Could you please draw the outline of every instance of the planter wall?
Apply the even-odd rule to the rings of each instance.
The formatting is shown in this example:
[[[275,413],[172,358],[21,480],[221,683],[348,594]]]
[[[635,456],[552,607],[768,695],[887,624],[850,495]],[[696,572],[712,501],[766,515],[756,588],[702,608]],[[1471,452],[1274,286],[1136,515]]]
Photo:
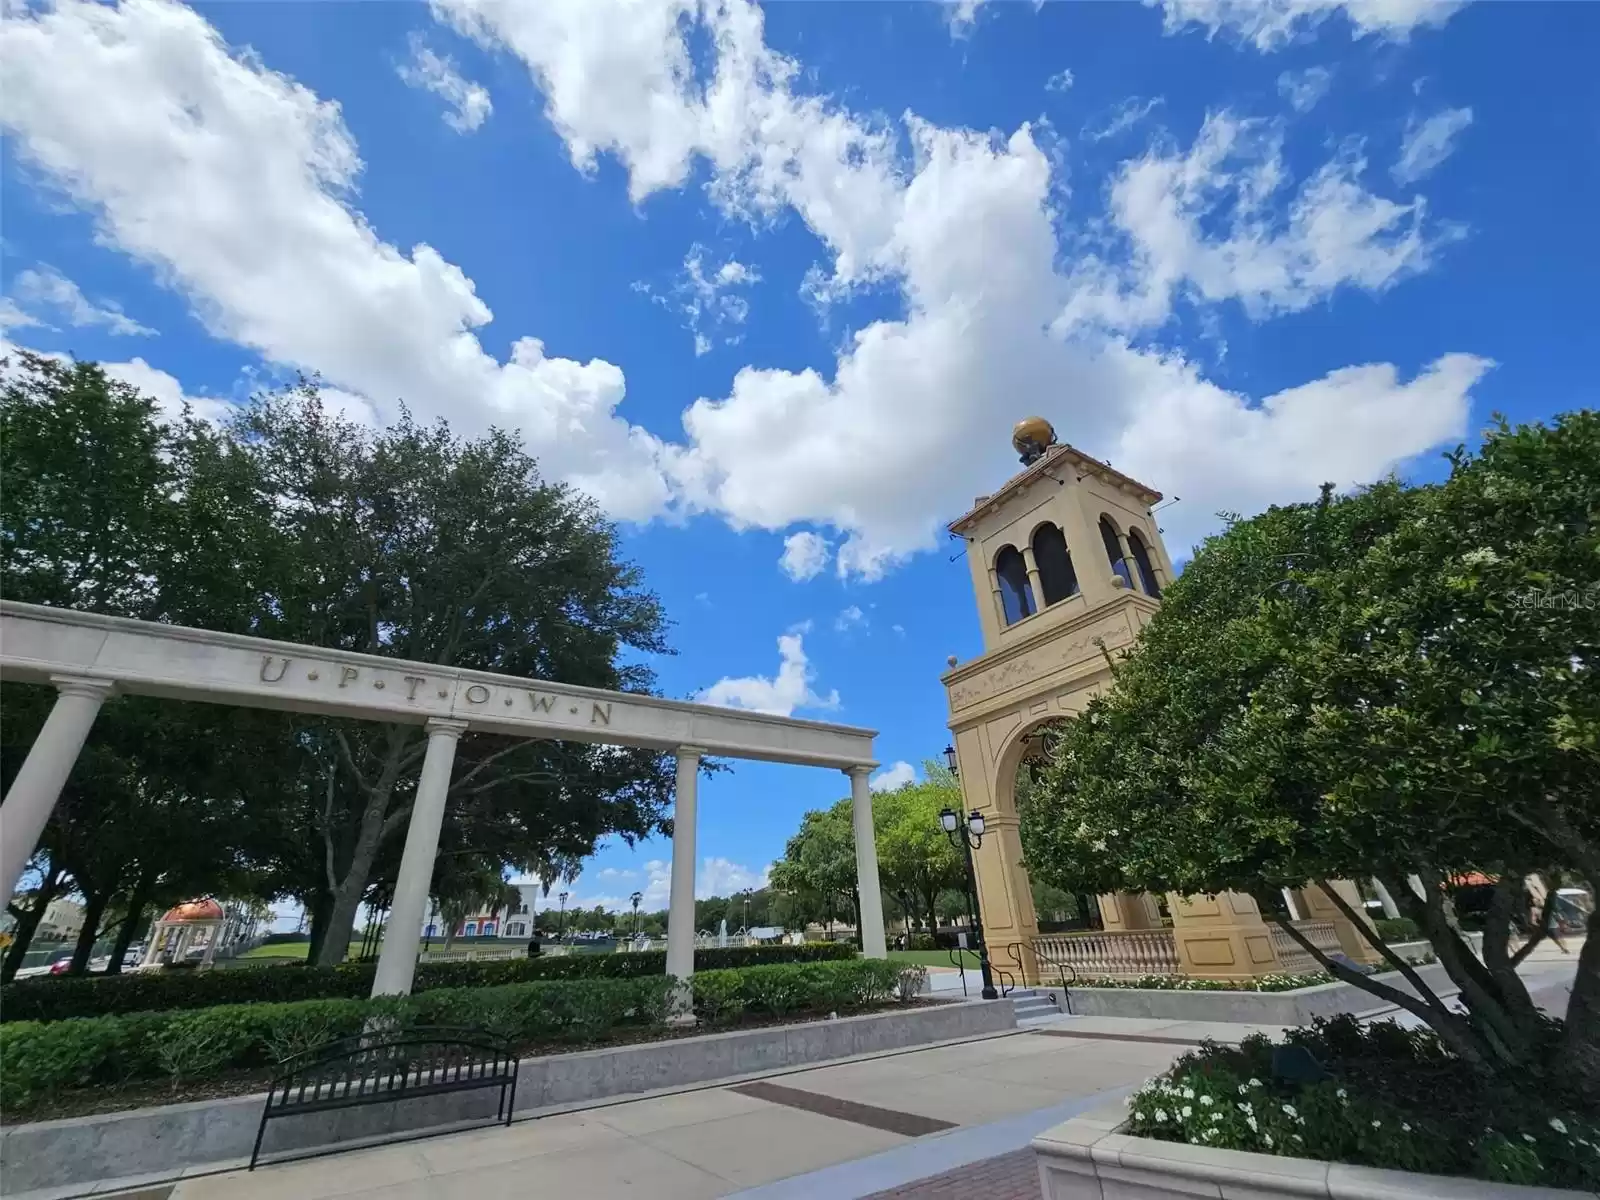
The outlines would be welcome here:
[[[944,1041],[1000,1033],[1017,1028],[1011,1001],[952,1003],[787,1026],[703,1035],[659,1042],[527,1059],[520,1063],[515,1111],[566,1106]],[[35,1189],[94,1185],[112,1179],[176,1177],[187,1168],[221,1169],[245,1165],[266,1099],[264,1093],[0,1128],[0,1173],[7,1198]],[[270,1121],[263,1144],[264,1156],[493,1117],[498,1091],[437,1096]]]
[[[1050,1129],[1033,1140],[1043,1200],[1170,1200],[1200,1196],[1237,1200],[1565,1200],[1594,1200],[1591,1193],[1490,1183],[1483,1181],[1403,1172],[1204,1147],[1133,1137],[1120,1132],[1126,1121],[1125,1105],[1119,1101]]]
[[[1078,1015],[1151,1018],[1184,1021],[1208,1021],[1290,1026],[1308,1024],[1314,1017],[1371,1013],[1390,1006],[1382,999],[1351,984],[1334,982],[1288,992],[1200,991],[1149,989],[1073,987],[1068,989],[1071,1012]],[[1416,968],[1421,980],[1443,998],[1457,991],[1442,966],[1433,964]],[[1383,981],[1410,994],[1412,990],[1398,974],[1387,974]],[[1045,988],[1061,998],[1061,987]]]

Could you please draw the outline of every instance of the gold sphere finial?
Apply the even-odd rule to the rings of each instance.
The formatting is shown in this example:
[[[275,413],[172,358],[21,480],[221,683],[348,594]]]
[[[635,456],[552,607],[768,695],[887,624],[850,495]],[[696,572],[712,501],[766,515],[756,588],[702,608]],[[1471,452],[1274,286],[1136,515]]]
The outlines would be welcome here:
[[[1057,442],[1055,432],[1048,420],[1038,416],[1030,416],[1018,422],[1013,429],[1012,441],[1024,464],[1032,464]]]

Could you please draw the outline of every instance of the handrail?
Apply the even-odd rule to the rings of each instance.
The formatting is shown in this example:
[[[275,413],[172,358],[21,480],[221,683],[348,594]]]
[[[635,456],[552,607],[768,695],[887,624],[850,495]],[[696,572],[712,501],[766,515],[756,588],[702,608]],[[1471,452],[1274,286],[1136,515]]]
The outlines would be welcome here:
[[[1002,997],[1008,996],[1017,986],[1015,979],[1009,971],[997,966],[991,960],[990,967],[992,975],[1000,978],[1001,984],[999,991]]]
[[[966,970],[961,949],[957,947],[949,950],[949,957],[952,964],[960,973],[960,977],[964,998],[969,995],[965,978]]]

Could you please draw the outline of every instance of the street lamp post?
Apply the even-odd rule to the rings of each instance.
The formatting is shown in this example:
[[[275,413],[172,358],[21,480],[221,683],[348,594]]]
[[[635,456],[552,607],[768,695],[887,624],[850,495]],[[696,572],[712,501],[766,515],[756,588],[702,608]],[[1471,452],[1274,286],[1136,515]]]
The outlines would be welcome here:
[[[984,832],[984,818],[978,810],[972,810],[964,823],[959,812],[947,807],[940,814],[941,826],[953,845],[960,844],[964,853],[968,898],[975,936],[983,985],[981,994],[984,999],[996,999],[999,995],[993,984],[991,968],[978,905],[973,850],[981,845]]]
[[[561,943],[564,937],[564,909],[569,896],[568,892],[562,891],[558,896],[560,906],[558,916],[558,944]]]
[[[642,900],[642,893],[636,890],[630,897],[633,913],[633,936],[636,941],[639,934],[639,907]]]

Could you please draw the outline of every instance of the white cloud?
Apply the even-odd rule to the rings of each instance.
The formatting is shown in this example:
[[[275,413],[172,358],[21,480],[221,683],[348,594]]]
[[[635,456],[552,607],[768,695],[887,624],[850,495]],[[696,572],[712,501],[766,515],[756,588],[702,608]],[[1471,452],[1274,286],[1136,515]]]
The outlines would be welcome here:
[[[1272,52],[1314,29],[1338,12],[1350,20],[1353,38],[1376,35],[1387,40],[1404,41],[1420,26],[1441,27],[1467,0],[1143,0],[1146,5],[1163,7],[1165,32],[1178,33],[1195,24],[1205,27],[1208,38],[1225,31],[1263,52]]]
[[[1278,91],[1295,111],[1303,113],[1313,108],[1328,91],[1333,77],[1333,72],[1329,67],[1311,66],[1298,71],[1286,70],[1280,74],[1277,81]]]
[[[731,329],[722,338],[723,344],[730,346],[738,343],[742,336],[737,330],[748,317],[749,305],[745,297],[734,293],[734,289],[759,283],[762,278],[755,268],[733,259],[727,260],[708,273],[704,262],[705,248],[696,242],[685,257],[682,275],[669,292],[664,294],[641,282],[634,283],[634,288],[669,310],[681,314],[693,336],[696,356],[704,355],[713,348],[715,335],[722,329]]]
[[[1157,328],[1166,322],[1179,294],[1207,304],[1235,300],[1254,318],[1301,310],[1346,285],[1377,293],[1430,266],[1439,247],[1458,234],[1454,229],[1428,230],[1423,199],[1401,204],[1369,192],[1360,182],[1367,162],[1350,148],[1339,153],[1289,194],[1290,176],[1282,154],[1282,129],[1276,123],[1238,118],[1225,112],[1209,114],[1190,149],[1154,149],[1122,166],[1110,185],[1110,222],[1120,237],[1101,252],[1081,254],[1057,328],[1067,334],[1087,325],[1118,333]]]
[[[904,637],[906,632],[903,625],[896,623],[891,626],[891,629],[897,636]]]
[[[1444,109],[1420,122],[1414,117],[1408,121],[1399,157],[1390,171],[1398,184],[1407,185],[1416,182],[1433,171],[1454,151],[1456,139],[1473,121],[1471,108]]]
[[[1073,86],[1075,79],[1073,71],[1069,68],[1065,68],[1050,77],[1046,82],[1045,89],[1050,92],[1065,92]]]
[[[840,701],[838,692],[834,689],[824,697],[813,690],[814,673],[804,650],[803,636],[808,626],[798,626],[778,638],[780,665],[775,676],[725,677],[695,696],[699,702],[788,717],[798,709],[825,710],[838,708]]]
[[[51,318],[76,328],[104,327],[110,334],[124,336],[155,336],[156,331],[128,317],[115,302],[106,301],[96,304],[87,298],[77,284],[49,265],[41,264],[36,268],[23,269],[14,277],[5,307],[6,313],[3,323],[10,325],[47,325]]]
[[[193,415],[203,420],[218,420],[228,413],[230,406],[227,401],[218,398],[186,394],[178,380],[169,373],[152,366],[142,358],[136,357],[128,361],[105,361],[98,363],[109,378],[129,385],[156,402],[157,410],[164,419],[173,420],[180,416],[186,403]],[[0,337],[0,358],[14,358],[18,345]],[[32,350],[42,357],[69,364],[72,360],[68,354]]]
[[[537,338],[514,338],[505,363],[487,354],[473,331],[493,316],[462,271],[424,243],[406,253],[387,243],[351,205],[362,161],[338,108],[246,53],[231,54],[214,29],[192,10],[161,0],[130,0],[117,8],[84,2],[12,14],[0,26],[0,68],[7,78],[4,119],[17,155],[97,219],[99,239],[150,266],[185,296],[212,334],[255,350],[271,363],[318,373],[334,387],[389,404],[403,397],[423,419],[445,414],[465,433],[496,423],[520,428],[547,471],[588,491],[620,519],[651,517],[670,500],[659,441],[616,415],[625,389],[621,370],[602,359],[582,363],[547,355]]]
[[[874,791],[892,791],[907,784],[915,782],[917,773],[915,766],[901,759],[891,764],[869,779],[869,788]]]
[[[1156,97],[1145,100],[1135,96],[1124,101],[1113,110],[1102,124],[1086,124],[1081,135],[1086,141],[1097,142],[1113,138],[1133,128],[1155,109],[1165,103],[1164,97]]]
[[[836,618],[834,625],[835,630],[841,632],[847,632],[857,627],[865,627],[868,622],[866,615],[858,605],[850,605],[841,611]]]
[[[941,0],[947,7],[947,19],[953,37],[960,38],[969,35],[976,23],[978,11],[985,0]]]
[[[827,566],[833,550],[827,539],[811,531],[800,531],[785,538],[783,552],[779,561],[780,568],[796,583],[814,578]]]
[[[1421,198],[1401,205],[1365,188],[1359,155],[1347,150],[1297,183],[1279,150],[1277,126],[1215,114],[1190,148],[1160,142],[1116,173],[1105,224],[1065,225],[1052,205],[1055,166],[1028,124],[1004,136],[935,126],[909,114],[898,127],[802,91],[802,67],[764,45],[761,10],[741,0],[625,0],[609,7],[589,0],[435,0],[434,9],[462,31],[524,60],[544,94],[546,113],[580,169],[611,153],[625,167],[633,200],[686,184],[698,162],[722,213],[760,228],[793,213],[822,246],[818,285],[832,296],[869,286],[897,290],[901,315],[859,329],[824,371],[745,366],[722,395],[701,397],[686,409],[682,441],[664,442],[621,416],[625,377],[611,362],[552,358],[534,337],[514,337],[505,362],[486,353],[476,334],[493,316],[468,277],[429,246],[393,247],[353,206],[362,162],[338,108],[247,54],[232,54],[198,14],[161,0],[128,0],[120,8],[70,3],[0,24],[0,67],[8,79],[5,119],[20,157],[98,219],[102,241],[155,268],[217,336],[256,350],[270,363],[317,372],[341,392],[448,418],[465,433],[494,422],[520,429],[549,472],[592,494],[617,519],[709,511],[736,528],[807,529],[846,576],[872,577],[936,542],[939,525],[1016,468],[1006,437],[1021,396],[1046,397],[1045,412],[1071,441],[1186,499],[1166,521],[1174,553],[1215,526],[1211,511],[1306,496],[1325,478],[1370,477],[1434,446],[1484,367],[1469,355],[1443,355],[1409,384],[1385,363],[1334,373],[1264,401],[1218,388],[1158,339],[1180,299],[1207,313],[1236,302],[1255,320],[1306,307],[1347,288],[1378,292],[1430,264],[1449,231],[1430,226]],[[1162,436],[1188,448],[1180,462],[1132,449],[1159,413]],[[1256,461],[1261,444],[1275,447],[1276,464]]]
[[[446,124],[458,132],[465,133],[477,130],[492,113],[492,102],[488,90],[478,83],[466,80],[460,75],[452,58],[436,54],[417,33],[410,35],[411,61],[397,65],[397,73],[408,86],[425,90],[443,99],[449,107],[443,117]]]

